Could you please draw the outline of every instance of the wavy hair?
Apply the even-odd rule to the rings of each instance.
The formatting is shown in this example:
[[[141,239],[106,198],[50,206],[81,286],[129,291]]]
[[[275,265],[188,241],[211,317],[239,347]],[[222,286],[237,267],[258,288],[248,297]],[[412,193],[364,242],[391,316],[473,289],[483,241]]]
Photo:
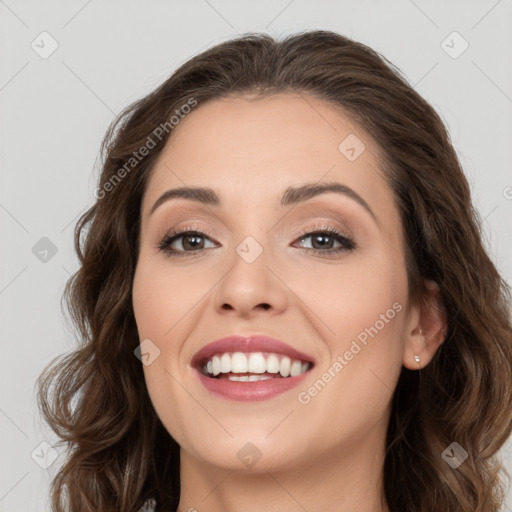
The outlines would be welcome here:
[[[380,163],[393,194],[403,223],[410,301],[420,305],[427,297],[422,281],[429,278],[438,284],[448,320],[447,337],[430,363],[420,371],[402,370],[393,398],[386,444],[384,471],[384,495],[391,512],[497,512],[504,497],[501,463],[496,453],[512,432],[512,330],[510,316],[511,291],[484,250],[479,216],[472,204],[469,187],[444,124],[433,108],[411,87],[400,71],[376,51],[341,35],[326,31],[308,31],[277,40],[265,34],[249,33],[214,46],[184,63],[154,91],[129,106],[112,122],[101,145],[102,168],[96,202],[82,215],[75,228],[75,246],[80,262],[79,270],[68,281],[63,295],[80,340],[77,348],[51,362],[38,379],[38,404],[45,419],[67,448],[67,459],[51,484],[51,499],[54,512],[136,512],[150,497],[156,501],[156,511],[176,511],[180,497],[179,447],[162,425],[149,399],[141,364],[133,353],[139,343],[131,298],[132,284],[138,254],[141,200],[151,171],[172,130],[155,131],[192,99],[200,104],[231,95],[291,93],[320,98],[340,110],[370,135],[378,145]],[[454,470],[440,456],[454,440],[468,452],[468,458]],[[143,158],[138,152],[150,139],[155,143]]]

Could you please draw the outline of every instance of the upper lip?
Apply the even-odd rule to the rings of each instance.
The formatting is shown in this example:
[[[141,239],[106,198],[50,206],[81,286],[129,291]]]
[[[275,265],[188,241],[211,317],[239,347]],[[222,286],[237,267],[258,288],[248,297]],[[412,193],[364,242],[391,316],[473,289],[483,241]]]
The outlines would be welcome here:
[[[266,335],[230,335],[211,342],[198,351],[193,357],[191,363],[193,367],[200,368],[210,359],[216,354],[240,352],[248,353],[259,352],[268,352],[275,353],[287,356],[291,359],[314,364],[314,360],[311,356],[297,350],[284,342]]]

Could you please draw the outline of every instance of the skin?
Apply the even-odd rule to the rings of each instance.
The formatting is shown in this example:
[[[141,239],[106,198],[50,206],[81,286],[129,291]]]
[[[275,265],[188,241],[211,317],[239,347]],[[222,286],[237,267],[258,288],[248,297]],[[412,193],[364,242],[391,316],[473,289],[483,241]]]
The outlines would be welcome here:
[[[367,133],[328,103],[313,97],[279,94],[264,98],[232,97],[199,105],[175,128],[151,175],[142,203],[140,252],[133,285],[133,303],[140,339],[150,338],[161,353],[144,371],[149,396],[162,423],[181,447],[181,510],[236,511],[388,511],[381,499],[385,438],[390,412],[390,403],[402,366],[417,370],[428,363],[442,341],[445,322],[436,284],[427,282],[431,302],[421,307],[410,305],[400,218],[391,191],[379,168],[378,149]],[[302,386],[261,402],[235,402],[211,395],[199,381],[190,362],[195,353],[210,342],[230,334],[268,334],[312,356],[316,363]],[[299,402],[297,393],[307,391],[350,347],[353,340],[397,303],[403,307],[307,404]],[[328,181],[347,185],[363,198],[376,216],[346,195],[330,193],[319,195],[295,206],[280,207],[279,200],[286,187]],[[213,187],[221,199],[221,206],[210,206],[182,198],[166,201],[150,215],[150,208],[165,190],[185,186]],[[204,248],[193,252],[182,237],[174,242],[174,249],[190,252],[183,256],[170,256],[157,247],[169,230],[192,227],[206,233]],[[318,233],[325,224],[339,229],[357,244],[354,250],[331,254],[301,232]],[[264,249],[261,255],[250,265],[235,252],[238,245],[249,235]],[[355,134],[367,148],[352,162],[337,147],[350,134]],[[262,458],[248,469],[236,455],[248,441],[258,448]],[[313,246],[325,251],[319,255],[306,250]]]

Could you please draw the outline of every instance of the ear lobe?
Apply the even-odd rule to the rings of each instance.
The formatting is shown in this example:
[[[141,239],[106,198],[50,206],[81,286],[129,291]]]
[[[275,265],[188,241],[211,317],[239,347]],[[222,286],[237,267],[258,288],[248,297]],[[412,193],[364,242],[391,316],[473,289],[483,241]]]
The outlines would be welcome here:
[[[438,284],[430,280],[425,280],[425,287],[427,291],[423,301],[417,308],[417,312],[414,323],[409,328],[409,332],[405,341],[403,360],[403,364],[407,369],[416,370],[423,368],[431,361],[439,347],[444,342],[446,335],[448,323]]]

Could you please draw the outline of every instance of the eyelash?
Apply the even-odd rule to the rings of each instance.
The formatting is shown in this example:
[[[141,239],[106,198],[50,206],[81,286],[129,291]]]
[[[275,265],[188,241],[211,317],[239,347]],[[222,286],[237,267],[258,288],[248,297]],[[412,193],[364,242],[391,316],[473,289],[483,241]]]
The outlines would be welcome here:
[[[312,248],[303,248],[305,251],[323,256],[329,256],[352,251],[357,247],[354,241],[337,229],[331,226],[319,226],[311,230],[304,231],[298,235],[297,240],[301,241],[314,235],[321,235],[326,234],[332,236],[342,244],[340,247],[324,250]],[[185,227],[184,229],[168,232],[158,244],[158,250],[166,253],[169,257],[176,256],[190,256],[191,254],[199,252],[205,249],[200,249],[188,251],[182,250],[169,249],[169,246],[175,241],[186,236],[198,236],[202,238],[208,238],[207,234],[192,227]]]

